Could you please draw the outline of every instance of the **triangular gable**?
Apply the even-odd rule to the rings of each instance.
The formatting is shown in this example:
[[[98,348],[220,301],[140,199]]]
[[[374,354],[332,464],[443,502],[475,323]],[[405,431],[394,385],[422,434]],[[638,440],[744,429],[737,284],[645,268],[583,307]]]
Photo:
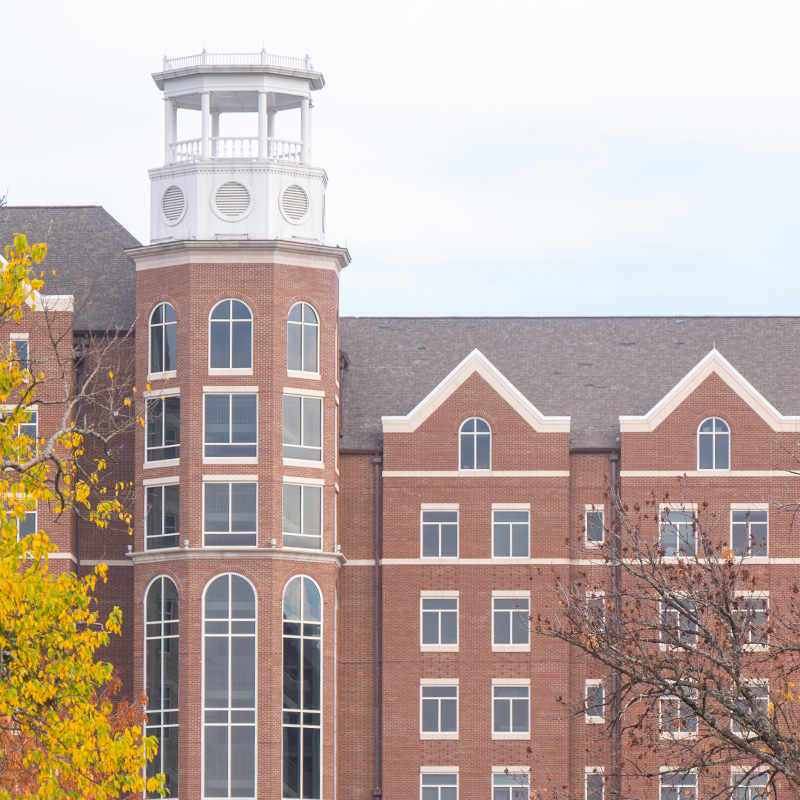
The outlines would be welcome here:
[[[571,417],[567,416],[545,416],[476,348],[458,365],[406,416],[382,416],[383,432],[413,432],[439,408],[472,374],[477,373],[537,432],[569,432]]]
[[[620,431],[625,432],[651,432],[657,427],[713,372],[717,375],[757,414],[775,431],[783,432],[800,430],[800,417],[783,415],[737,370],[715,347],[666,395],[644,416],[620,416]]]

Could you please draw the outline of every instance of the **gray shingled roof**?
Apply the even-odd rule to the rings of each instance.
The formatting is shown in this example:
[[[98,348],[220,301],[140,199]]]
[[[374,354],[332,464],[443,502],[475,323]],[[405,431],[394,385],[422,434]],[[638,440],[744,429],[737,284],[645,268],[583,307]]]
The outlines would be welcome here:
[[[74,330],[100,331],[127,328],[133,323],[135,314],[135,266],[124,253],[125,249],[142,245],[100,206],[0,206],[0,254],[16,232],[25,234],[29,242],[46,242],[48,246],[43,294],[72,294],[75,298]]]
[[[571,447],[618,447],[619,415],[644,415],[715,346],[782,414],[800,414],[800,318],[774,317],[624,318],[341,318],[340,341],[349,361],[343,380],[343,448],[378,448],[382,445],[380,416],[406,414],[476,347],[544,414],[572,416]]]

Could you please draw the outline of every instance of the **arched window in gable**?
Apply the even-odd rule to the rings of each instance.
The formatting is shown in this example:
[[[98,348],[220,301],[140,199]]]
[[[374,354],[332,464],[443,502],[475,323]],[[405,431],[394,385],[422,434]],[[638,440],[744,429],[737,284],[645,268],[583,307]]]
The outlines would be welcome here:
[[[710,417],[701,422],[698,431],[698,470],[725,470],[730,469],[730,429],[726,422],[717,417]]]
[[[248,306],[240,300],[227,299],[215,304],[209,317],[209,369],[252,369],[252,336],[253,316]]]
[[[477,417],[471,417],[462,423],[459,433],[459,446],[460,452],[459,469],[464,470],[491,470],[491,429],[489,425],[484,419]]]
[[[319,374],[319,319],[317,313],[311,305],[305,302],[299,302],[292,307],[289,313],[287,321],[287,370]]]
[[[322,597],[317,584],[308,576],[296,576],[286,584],[283,601],[283,798],[296,798],[300,800],[316,800],[321,797],[321,774],[322,642]]]
[[[172,796],[178,797],[178,724],[179,692],[179,604],[177,588],[172,580],[165,576],[159,576],[152,581],[145,595],[145,628],[146,691],[148,698],[146,735],[158,738],[158,752],[154,759],[147,764],[147,778],[163,772],[165,776],[165,784]],[[154,793],[148,793],[149,798],[159,797]]]
[[[150,316],[149,329],[150,340],[149,373],[154,374],[176,371],[176,353],[177,325],[175,311],[171,304],[163,302],[155,306]]]

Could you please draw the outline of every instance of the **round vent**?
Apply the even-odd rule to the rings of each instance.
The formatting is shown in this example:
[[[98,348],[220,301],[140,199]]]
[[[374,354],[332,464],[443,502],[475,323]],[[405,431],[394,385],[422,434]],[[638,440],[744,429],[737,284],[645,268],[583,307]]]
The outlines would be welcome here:
[[[167,222],[173,224],[177,223],[183,217],[185,210],[185,196],[182,190],[178,186],[172,185],[164,193],[162,197],[162,213]]]
[[[304,219],[308,211],[309,203],[308,196],[303,188],[298,185],[289,185],[283,190],[280,201],[280,207],[283,214],[289,222],[298,222]]]
[[[251,200],[250,194],[247,188],[240,183],[232,181],[222,184],[217,190],[215,196],[215,209],[222,218],[231,220],[239,218],[245,215],[249,209]]]

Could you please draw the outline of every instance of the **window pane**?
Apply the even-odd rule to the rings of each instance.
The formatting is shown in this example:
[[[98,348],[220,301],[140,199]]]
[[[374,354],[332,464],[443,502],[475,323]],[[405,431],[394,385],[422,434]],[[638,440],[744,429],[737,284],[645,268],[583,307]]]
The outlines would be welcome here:
[[[230,322],[220,322],[212,321],[210,327],[210,367],[213,368],[225,369],[230,367]],[[218,306],[214,316],[221,307],[222,306]]]
[[[295,534],[299,534],[301,531],[300,525],[301,521],[301,486],[293,484],[283,484],[283,517],[282,528],[284,533]]]
[[[173,323],[165,326],[164,333],[163,366],[164,371],[172,371],[176,370],[177,330],[177,325]]]
[[[210,443],[229,443],[230,429],[230,404],[231,396],[226,394],[205,394],[205,442]]]
[[[457,525],[441,525],[441,539],[442,537],[441,554],[442,557],[458,557],[458,530]]]
[[[586,512],[586,541],[593,543],[602,543],[604,540],[604,512],[596,510]]]
[[[490,469],[490,465],[491,439],[489,435],[477,435],[476,456],[476,469]]]
[[[251,443],[256,442],[257,419],[257,395],[235,394],[231,396],[232,437],[231,442],[236,443]]]
[[[164,370],[163,361],[163,327],[159,326],[151,327],[150,334],[151,355],[150,362],[150,372],[160,372]]]
[[[317,326],[306,325],[304,330],[303,353],[303,370],[310,372],[318,372],[318,356],[317,351],[318,343]]]
[[[231,368],[247,369],[252,367],[251,348],[251,337],[252,325],[251,321],[243,322],[232,322]]]
[[[231,708],[255,708],[255,636],[243,636],[233,637],[231,641],[232,673],[232,689]]]
[[[458,613],[450,611],[441,613],[441,644],[458,644]]]
[[[301,428],[301,397],[290,395],[284,395],[283,400],[283,443],[290,445],[297,445],[301,444],[300,434]]]
[[[321,596],[315,584],[309,578],[304,578],[304,607],[303,612],[305,621],[310,621],[321,622]]]
[[[434,612],[422,612],[422,643],[431,645],[440,644],[439,637],[439,614]]]
[[[320,764],[321,760],[320,749],[321,733],[319,729],[304,729],[303,734],[303,797],[313,800],[320,798],[321,782]]]
[[[303,649],[303,678],[304,688],[303,707],[307,710],[321,710],[321,683],[320,679],[321,673],[321,640],[315,639],[305,639]]]
[[[510,612],[503,610],[495,610],[494,617],[494,644],[511,644],[511,616]]]
[[[248,725],[231,727],[231,797],[251,798],[255,796],[255,726]]]
[[[310,447],[321,447],[321,400],[317,398],[302,398],[304,406],[303,411],[303,445]]]
[[[302,328],[300,324],[287,324],[287,367],[289,370],[302,371]]]
[[[462,432],[460,439],[460,448],[461,452],[460,457],[460,469],[475,469],[474,435]]]
[[[231,530],[235,532],[254,532],[257,528],[256,514],[257,498],[257,483],[232,483],[231,492],[232,521]]]
[[[303,488],[303,533],[308,535],[319,536],[321,533],[321,487],[315,487],[307,486]]]
[[[713,469],[714,464],[713,457],[713,436],[709,434],[702,434],[698,436],[699,458],[699,469]]]
[[[228,708],[228,637],[211,637],[207,636],[205,643],[205,708]]]
[[[230,491],[230,484],[226,483],[204,483],[205,504],[204,531],[209,532],[228,532],[230,528],[230,509],[229,505]]]
[[[219,798],[228,797],[228,727],[206,726],[205,731],[205,768],[204,793],[206,797]]]
[[[494,732],[511,732],[511,719],[510,714],[511,710],[510,701],[503,699],[494,699]]]
[[[715,469],[729,469],[729,436],[726,434],[717,434],[715,437]]]

